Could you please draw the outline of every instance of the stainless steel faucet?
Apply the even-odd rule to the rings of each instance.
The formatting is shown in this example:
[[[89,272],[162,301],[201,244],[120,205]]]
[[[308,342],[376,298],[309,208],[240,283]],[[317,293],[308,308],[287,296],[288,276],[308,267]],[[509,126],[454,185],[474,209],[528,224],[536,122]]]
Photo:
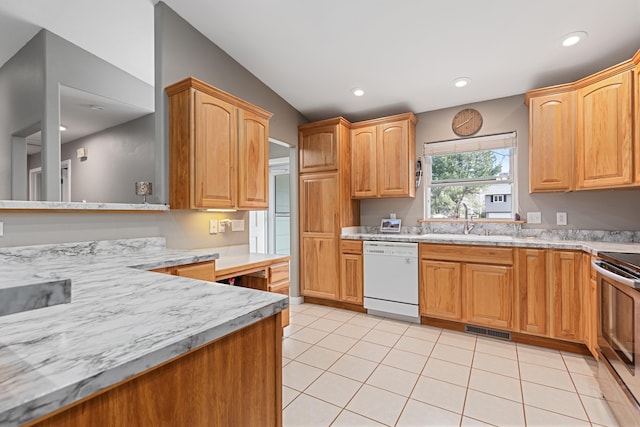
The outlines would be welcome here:
[[[464,227],[463,231],[465,235],[468,235],[472,231],[475,226],[473,222],[469,220],[468,207],[466,203],[462,202],[461,204],[464,208],[464,219],[465,217]]]

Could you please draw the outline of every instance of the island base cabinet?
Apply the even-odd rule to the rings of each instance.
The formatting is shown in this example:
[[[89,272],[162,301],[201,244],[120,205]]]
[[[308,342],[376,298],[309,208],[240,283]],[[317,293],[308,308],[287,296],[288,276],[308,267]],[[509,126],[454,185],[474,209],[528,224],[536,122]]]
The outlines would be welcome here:
[[[124,382],[44,419],[27,425],[41,427],[75,427],[82,426],[101,427],[126,426],[147,427],[170,426],[282,426],[282,331],[279,313],[188,353]]]

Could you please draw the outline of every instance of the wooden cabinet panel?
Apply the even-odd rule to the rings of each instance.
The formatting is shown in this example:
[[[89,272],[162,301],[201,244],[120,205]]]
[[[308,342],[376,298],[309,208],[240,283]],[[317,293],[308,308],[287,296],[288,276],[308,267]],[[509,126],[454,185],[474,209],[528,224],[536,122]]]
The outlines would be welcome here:
[[[419,306],[421,315],[453,320],[462,320],[462,277],[461,264],[456,262],[449,262],[426,260],[422,259],[420,262],[420,296]]]
[[[205,262],[178,266],[174,267],[174,274],[178,276],[187,277],[194,279],[209,281],[214,281],[215,275],[215,264],[213,260],[209,262]]]
[[[513,267],[473,264],[465,264],[464,270],[465,280],[465,318],[468,322],[505,329],[511,329],[513,316]]]
[[[311,233],[337,236],[339,228],[338,217],[340,207],[339,202],[339,188],[338,173],[331,173],[301,175],[299,192],[301,209],[300,210],[300,229],[302,233]]]
[[[505,248],[482,246],[450,245],[442,244],[430,244],[424,243],[419,245],[420,257],[438,260],[445,260],[461,262],[484,263],[490,264],[513,265],[513,248]]]
[[[299,139],[300,167],[300,173],[305,173],[337,170],[339,158],[339,142],[338,127],[335,125],[326,125],[300,131]]]
[[[195,91],[195,119],[194,123],[195,151],[194,159],[195,165],[195,206],[203,208],[235,208],[236,181],[237,129],[237,111],[234,106],[207,94]]]
[[[269,120],[248,111],[239,111],[238,159],[238,208],[255,210],[255,209],[268,209],[269,195]]]
[[[550,250],[550,268],[551,312],[551,337],[572,340],[579,340],[583,339],[582,316],[582,292],[581,253],[576,251]]]
[[[634,90],[633,97],[634,101],[633,126],[635,130],[633,137],[634,164],[635,166],[635,182],[640,184],[640,63],[640,51],[638,51],[634,58],[636,65],[634,69],[634,79],[633,86]]]
[[[353,129],[351,133],[351,195],[355,198],[371,198],[376,197],[378,185],[377,182],[377,152],[376,148],[377,140],[377,126],[370,126],[368,127]]]
[[[363,304],[363,256],[357,254],[341,253],[341,267],[340,290],[340,300],[346,302],[361,305]]]
[[[411,112],[399,115],[355,123],[351,132],[351,190],[353,198],[415,197],[415,125],[417,120]]]
[[[341,253],[359,254],[362,255],[363,253],[363,241],[357,240],[341,240]]]
[[[575,128],[575,90],[561,93],[535,97],[530,100],[529,151],[529,192],[568,191],[573,190],[573,179],[574,171],[573,167]]]
[[[578,176],[577,189],[607,188],[633,185],[634,173],[633,169],[632,98],[632,71],[626,71],[591,84],[577,91],[577,169]]]
[[[410,137],[410,120],[404,120],[379,125],[379,138],[377,154],[378,168],[378,196],[383,197],[415,197],[415,137]]]
[[[266,209],[268,205],[268,123],[271,113],[193,78],[188,78],[165,88],[169,99],[169,202],[172,209]]]
[[[597,359],[599,358],[597,337],[598,331],[598,317],[599,313],[597,288],[596,273],[591,265],[592,257],[590,254],[582,253],[582,271],[583,297],[584,341],[591,354]]]
[[[274,264],[269,267],[269,284],[277,283],[281,281],[289,281],[289,261],[284,263]]]
[[[333,300],[338,300],[340,273],[340,267],[338,261],[338,241],[334,238],[308,237],[303,236],[301,240],[300,273],[301,271],[301,295],[306,296],[315,297]]]
[[[549,299],[547,281],[547,250],[543,249],[529,249],[521,248],[517,250],[518,254],[518,261],[517,265],[518,277],[518,296],[517,300],[519,317],[518,327],[519,331],[524,332],[548,336]]]

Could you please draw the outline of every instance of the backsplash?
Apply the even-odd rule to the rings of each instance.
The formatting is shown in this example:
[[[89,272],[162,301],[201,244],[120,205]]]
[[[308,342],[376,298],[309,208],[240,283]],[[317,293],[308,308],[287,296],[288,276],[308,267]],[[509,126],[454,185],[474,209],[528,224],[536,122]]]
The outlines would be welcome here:
[[[640,243],[640,231],[617,231],[595,230],[557,229],[545,229],[523,228],[522,224],[506,223],[491,223],[475,222],[471,235],[503,235],[517,237],[533,237],[548,240],[563,240],[596,241],[624,243]],[[421,235],[426,234],[463,234],[464,223],[460,222],[426,222],[421,225],[401,228],[401,234]],[[359,227],[343,227],[343,234],[362,232],[368,234],[377,234],[381,232],[379,226],[363,226]]]

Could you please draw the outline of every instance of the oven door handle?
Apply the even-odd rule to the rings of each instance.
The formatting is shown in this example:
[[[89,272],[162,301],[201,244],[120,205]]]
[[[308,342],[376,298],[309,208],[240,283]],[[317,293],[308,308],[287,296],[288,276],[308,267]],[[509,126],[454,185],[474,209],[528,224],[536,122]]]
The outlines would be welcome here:
[[[611,272],[605,269],[601,266],[604,262],[600,260],[595,260],[591,262],[593,267],[597,273],[614,281],[625,285],[631,288],[635,289],[638,285],[638,281],[633,280],[619,275]]]

